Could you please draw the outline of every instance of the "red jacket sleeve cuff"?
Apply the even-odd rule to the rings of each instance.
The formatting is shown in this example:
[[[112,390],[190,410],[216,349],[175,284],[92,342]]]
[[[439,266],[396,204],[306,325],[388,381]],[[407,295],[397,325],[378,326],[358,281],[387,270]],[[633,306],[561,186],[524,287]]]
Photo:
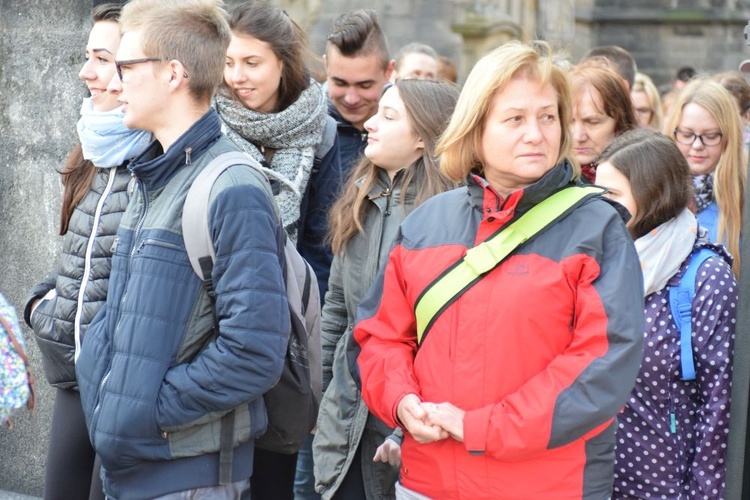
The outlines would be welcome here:
[[[488,439],[488,429],[493,406],[488,406],[475,410],[466,412],[463,421],[464,443],[465,449],[471,454],[476,455],[485,453]]]

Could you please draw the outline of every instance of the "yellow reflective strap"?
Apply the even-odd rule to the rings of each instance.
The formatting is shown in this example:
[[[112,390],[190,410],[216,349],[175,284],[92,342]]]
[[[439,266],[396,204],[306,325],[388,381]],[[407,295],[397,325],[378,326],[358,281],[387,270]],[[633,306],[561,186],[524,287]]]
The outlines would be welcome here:
[[[417,323],[417,334],[418,342],[420,344],[427,328],[444,307],[475,280],[492,269],[519,246],[588,196],[603,193],[603,189],[595,186],[573,186],[562,190],[542,201],[498,234],[468,250],[463,258],[451,269],[432,283],[419,299],[415,307],[415,316]]]

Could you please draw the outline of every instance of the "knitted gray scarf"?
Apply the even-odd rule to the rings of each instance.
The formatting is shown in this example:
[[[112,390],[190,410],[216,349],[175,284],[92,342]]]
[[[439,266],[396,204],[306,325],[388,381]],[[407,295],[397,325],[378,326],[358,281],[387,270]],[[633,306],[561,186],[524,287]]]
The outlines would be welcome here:
[[[222,130],[240,149],[260,162],[265,162],[265,156],[259,148],[272,148],[276,150],[269,168],[262,169],[270,181],[278,181],[281,188],[279,194],[275,196],[284,227],[291,240],[296,244],[297,236],[297,227],[300,216],[300,207],[313,165],[316,146],[321,140],[325,122],[327,100],[320,85],[312,79],[310,85],[292,105],[277,113],[262,113],[248,109],[241,102],[217,93],[214,99],[214,104],[222,121]]]

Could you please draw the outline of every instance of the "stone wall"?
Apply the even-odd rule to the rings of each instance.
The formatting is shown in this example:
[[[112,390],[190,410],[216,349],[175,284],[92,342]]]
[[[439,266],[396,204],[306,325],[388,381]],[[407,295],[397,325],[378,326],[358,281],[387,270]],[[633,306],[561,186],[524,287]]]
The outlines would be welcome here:
[[[744,43],[743,30],[750,17],[750,0],[628,0],[626,9],[620,0],[586,0],[576,2],[576,41],[574,52],[579,58],[591,46],[613,44],[622,46],[633,54],[640,70],[650,75],[657,85],[668,83],[681,66],[693,66],[697,71],[711,73],[738,69],[739,63],[750,55]]]
[[[61,186],[57,172],[74,140],[76,117],[85,88],[76,75],[84,59],[83,53],[89,22],[91,3],[78,0],[3,0],[0,4],[0,144],[0,235],[0,254],[3,259],[0,287],[20,312],[26,293],[52,269],[58,251],[59,239],[52,236],[57,232]],[[43,377],[38,352],[29,330],[25,329],[25,339],[37,380],[37,410],[32,418],[24,410],[14,420],[13,430],[0,425],[0,489],[41,496],[43,471],[53,396]]]

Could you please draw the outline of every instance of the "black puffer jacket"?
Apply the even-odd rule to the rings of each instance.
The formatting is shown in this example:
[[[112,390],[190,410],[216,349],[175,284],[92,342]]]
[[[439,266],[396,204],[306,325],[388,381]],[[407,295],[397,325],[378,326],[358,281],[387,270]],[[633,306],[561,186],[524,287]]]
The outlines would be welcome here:
[[[47,380],[52,386],[63,389],[77,389],[74,361],[86,330],[96,314],[105,305],[111,266],[112,248],[121,217],[127,206],[128,200],[127,186],[132,176],[124,166],[113,168],[98,168],[90,189],[76,207],[71,217],[68,230],[64,237],[62,256],[56,269],[44,281],[33,288],[25,306],[24,315],[26,322],[33,330],[42,355],[43,365]],[[31,306],[38,297],[42,299],[32,315]]]

